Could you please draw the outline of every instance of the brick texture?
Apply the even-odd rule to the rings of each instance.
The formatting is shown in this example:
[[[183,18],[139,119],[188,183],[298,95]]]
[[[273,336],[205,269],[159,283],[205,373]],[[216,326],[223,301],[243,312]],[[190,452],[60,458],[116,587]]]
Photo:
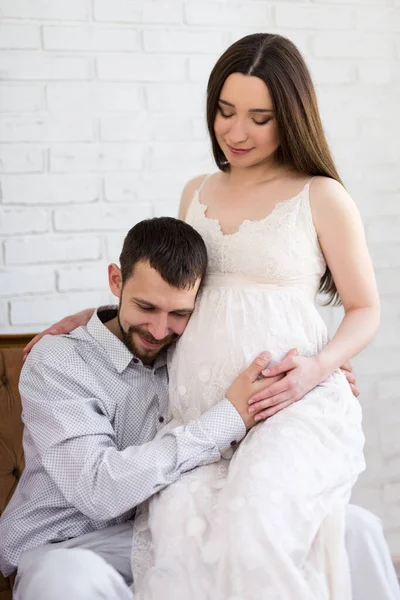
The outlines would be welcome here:
[[[356,486],[353,499],[382,516],[393,554],[400,557],[400,446],[399,442],[400,336],[400,165],[398,103],[400,84],[400,0],[112,0],[1,0],[0,9],[0,186],[0,332],[24,332],[38,330],[72,311],[110,300],[106,268],[108,261],[117,261],[124,234],[138,220],[153,215],[176,214],[180,192],[187,178],[213,169],[205,127],[204,115],[206,80],[216,58],[231,42],[253,31],[279,32],[291,38],[305,55],[315,80],[323,121],[340,171],[363,216],[382,300],[382,325],[374,342],[355,360],[363,402],[368,467]],[[340,311],[323,310],[324,317],[333,330],[340,321]]]

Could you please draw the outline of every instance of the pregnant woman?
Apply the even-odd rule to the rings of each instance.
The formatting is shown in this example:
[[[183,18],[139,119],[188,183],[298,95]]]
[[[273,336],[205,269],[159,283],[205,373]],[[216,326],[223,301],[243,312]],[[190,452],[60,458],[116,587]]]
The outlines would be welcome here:
[[[272,387],[264,408],[271,417],[254,428],[233,452],[218,463],[196,469],[149,501],[135,521],[132,562],[137,600],[179,599],[222,600],[348,600],[351,595],[344,543],[344,511],[353,486],[364,465],[360,407],[338,367],[361,350],[375,334],[379,319],[379,305],[375,281],[358,210],[341,184],[323,132],[311,77],[299,52],[290,41],[277,35],[253,34],[233,44],[216,63],[208,83],[207,110],[208,127],[219,172],[188,182],[183,196],[179,215],[202,234],[209,253],[209,271],[194,313],[170,363],[170,409],[173,426],[197,417],[220,399],[238,373],[263,349],[268,348],[276,365],[265,375],[281,373],[286,375]],[[326,328],[313,302],[318,289],[326,294],[329,302],[343,302],[345,316],[335,336],[329,342]],[[282,359],[291,348],[297,348],[298,356]]]
[[[207,122],[218,172],[189,181],[182,197],[180,216],[203,235],[209,254],[209,272],[189,324],[170,359],[170,427],[188,422],[222,399],[231,382],[262,350],[269,349],[274,364],[264,375],[281,375],[281,379],[270,387],[258,425],[219,462],[192,471],[144,504],[134,520],[132,563],[136,600],[351,600],[351,592],[344,540],[344,510],[356,479],[364,467],[360,406],[339,367],[369,344],[379,325],[379,303],[374,275],[359,213],[340,181],[323,132],[312,81],[300,53],[290,41],[278,35],[254,34],[237,41],[221,56],[210,75],[207,97]],[[343,303],[345,316],[331,341],[313,300],[319,290],[331,304]]]

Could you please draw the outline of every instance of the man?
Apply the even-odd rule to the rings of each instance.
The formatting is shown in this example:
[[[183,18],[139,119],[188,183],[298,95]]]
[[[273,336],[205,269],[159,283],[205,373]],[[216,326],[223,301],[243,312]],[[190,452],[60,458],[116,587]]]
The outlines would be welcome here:
[[[6,576],[18,569],[14,596],[17,600],[78,599],[92,600],[101,598],[125,600],[132,597],[128,586],[132,583],[130,560],[132,537],[131,521],[137,505],[176,480],[188,470],[219,460],[223,451],[240,441],[255,423],[248,411],[248,400],[256,391],[265,389],[274,381],[258,377],[268,363],[268,354],[261,355],[231,385],[224,400],[195,420],[175,429],[162,429],[168,413],[166,350],[183,332],[194,309],[195,300],[206,270],[207,254],[202,238],[188,225],[174,219],[162,218],[140,222],[127,234],[120,258],[121,268],[109,265],[109,288],[119,299],[118,310],[96,311],[87,325],[63,336],[45,336],[32,350],[21,373],[20,387],[23,409],[26,468],[16,491],[0,521],[0,568]],[[372,515],[356,511],[349,516],[348,543],[352,567],[364,566],[372,572],[378,594],[370,598],[393,599],[394,595],[382,595],[380,591],[392,584],[387,551],[380,529]],[[371,552],[364,551],[364,563],[360,563],[359,554],[363,547],[363,534],[371,539]],[[368,600],[368,596],[359,595],[355,586],[355,600]],[[378,547],[378,558],[373,556]]]

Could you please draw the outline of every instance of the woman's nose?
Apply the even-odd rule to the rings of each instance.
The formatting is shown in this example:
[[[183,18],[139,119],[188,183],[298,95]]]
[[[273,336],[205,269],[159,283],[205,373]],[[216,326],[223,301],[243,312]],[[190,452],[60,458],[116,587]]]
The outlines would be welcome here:
[[[248,136],[245,124],[242,120],[236,119],[232,124],[229,132],[229,136],[231,143],[238,144],[246,141]]]

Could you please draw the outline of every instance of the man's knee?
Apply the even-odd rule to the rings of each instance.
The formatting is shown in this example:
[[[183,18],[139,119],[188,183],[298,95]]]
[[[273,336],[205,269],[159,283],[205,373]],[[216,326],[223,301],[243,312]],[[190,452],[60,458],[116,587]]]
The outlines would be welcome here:
[[[15,600],[55,600],[72,600],[88,600],[107,599],[130,600],[132,596],[123,579],[116,570],[112,567],[100,556],[89,550],[77,548],[75,549],[56,549],[48,551],[31,564],[26,571],[20,574],[15,595]]]

